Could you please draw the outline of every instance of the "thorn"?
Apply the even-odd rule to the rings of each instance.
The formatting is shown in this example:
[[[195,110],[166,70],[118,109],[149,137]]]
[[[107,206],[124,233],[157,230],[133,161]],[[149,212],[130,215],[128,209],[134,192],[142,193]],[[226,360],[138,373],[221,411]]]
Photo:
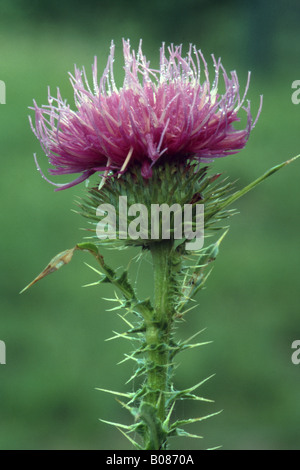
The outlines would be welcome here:
[[[109,424],[118,428],[119,427],[121,427],[128,430],[128,431],[132,431],[134,430],[132,426],[122,424],[109,421],[101,419],[100,417],[99,419],[100,421],[104,423]]]
[[[95,388],[95,390],[101,391],[107,393],[108,393],[119,396],[123,396],[127,398],[132,398],[132,394],[130,393],[126,393],[118,392],[114,391],[101,388]]]
[[[102,272],[98,270],[94,267],[85,262],[83,263],[98,274],[102,276],[103,276],[103,273]]]
[[[125,318],[123,315],[119,314],[118,315],[129,327],[133,329],[135,327],[126,319]]]
[[[129,436],[117,426],[116,426],[119,431],[138,449],[141,450],[143,450],[143,447],[142,447],[137,443]]]
[[[83,285],[81,286],[84,288],[93,286],[101,284],[102,281],[100,281],[102,280],[91,283]]]

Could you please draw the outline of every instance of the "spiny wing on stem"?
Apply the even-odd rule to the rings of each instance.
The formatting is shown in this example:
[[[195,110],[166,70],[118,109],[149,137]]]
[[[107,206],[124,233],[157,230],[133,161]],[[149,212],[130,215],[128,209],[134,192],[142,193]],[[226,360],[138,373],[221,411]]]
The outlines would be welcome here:
[[[41,273],[19,293],[24,292],[41,279],[56,271],[71,261],[75,251],[86,251],[93,255],[99,264],[101,269],[101,271],[91,268],[101,276],[99,280],[92,284],[96,285],[105,282],[109,282],[120,290],[127,301],[131,302],[138,313],[145,317],[149,318],[152,314],[152,307],[150,302],[148,299],[141,301],[137,299],[134,289],[130,283],[128,277],[128,272],[125,270],[119,277],[114,270],[106,264],[103,257],[99,252],[97,247],[92,243],[78,243],[75,247],[64,251],[55,256]]]

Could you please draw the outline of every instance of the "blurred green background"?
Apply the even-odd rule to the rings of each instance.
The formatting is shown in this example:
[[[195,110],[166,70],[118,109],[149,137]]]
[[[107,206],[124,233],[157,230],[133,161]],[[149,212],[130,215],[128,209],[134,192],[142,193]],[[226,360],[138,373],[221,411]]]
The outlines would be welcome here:
[[[19,291],[37,275],[54,255],[82,240],[86,221],[73,212],[75,197],[84,193],[84,185],[58,193],[41,178],[34,165],[33,152],[37,152],[42,168],[46,171],[47,163],[28,123],[29,106],[35,98],[39,105],[46,103],[48,84],[54,92],[59,85],[62,95],[72,104],[72,91],[67,74],[76,64],[89,70],[95,54],[99,58],[99,70],[104,68],[111,40],[115,41],[117,53],[115,69],[120,81],[122,76],[121,39],[129,38],[134,49],[142,37],[144,52],[154,65],[158,64],[160,42],[183,44],[186,51],[191,42],[203,51],[208,60],[211,53],[221,57],[227,71],[236,69],[243,87],[249,69],[252,73],[249,95],[255,115],[260,93],[264,95],[263,112],[246,148],[238,155],[215,161],[213,168],[243,186],[271,167],[300,153],[300,107],[291,102],[292,82],[300,79],[300,41],[299,35],[300,3],[296,0],[252,0],[252,2],[206,0],[54,1],[0,0],[0,79],[6,83],[6,104],[0,105],[1,133],[1,292],[0,337],[6,343],[7,365],[0,365],[0,449],[131,449],[130,444],[118,431],[100,422],[98,418],[129,423],[131,419],[113,397],[94,390],[98,387],[127,391],[131,385],[124,385],[131,372],[130,365],[116,365],[130,349],[125,341],[105,342],[114,330],[123,331],[124,325],[115,312],[105,312],[112,305],[102,297],[111,297],[112,291],[106,287],[82,288],[85,283],[96,281],[96,276],[83,262],[94,263],[87,255],[78,252],[71,264],[19,296]],[[199,307],[189,314],[180,332],[182,339],[203,328],[202,341],[214,340],[211,345],[181,354],[175,382],[178,387],[190,386],[212,374],[217,374],[200,390],[203,395],[215,400],[214,404],[187,402],[176,413],[190,417],[224,410],[221,415],[192,427],[190,431],[205,435],[203,440],[171,440],[172,449],[204,449],[220,445],[225,449],[300,449],[300,367],[291,362],[291,343],[300,337],[299,304],[300,253],[299,246],[300,160],[272,177],[235,205],[240,213],[231,220],[231,226],[205,290],[198,295]],[[133,281],[139,268],[141,295],[145,294],[152,275],[147,261],[133,265]],[[126,263],[135,252],[106,252],[106,257],[113,266]]]

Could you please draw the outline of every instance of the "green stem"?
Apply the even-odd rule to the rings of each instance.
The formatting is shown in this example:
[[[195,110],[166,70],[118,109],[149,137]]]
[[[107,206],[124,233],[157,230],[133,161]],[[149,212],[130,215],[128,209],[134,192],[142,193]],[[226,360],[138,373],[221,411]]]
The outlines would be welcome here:
[[[151,450],[166,449],[166,435],[163,430],[163,424],[166,418],[167,414],[165,395],[170,385],[169,381],[170,377],[169,371],[170,367],[170,336],[174,310],[172,291],[174,287],[172,284],[172,271],[171,254],[173,245],[173,241],[165,240],[153,244],[150,249],[152,254],[154,275],[154,312],[152,317],[146,324],[147,364],[147,392],[141,408],[143,411],[143,404],[147,404],[147,412],[144,421],[148,429],[145,436],[145,449]],[[149,417],[149,404],[151,412],[151,420]]]

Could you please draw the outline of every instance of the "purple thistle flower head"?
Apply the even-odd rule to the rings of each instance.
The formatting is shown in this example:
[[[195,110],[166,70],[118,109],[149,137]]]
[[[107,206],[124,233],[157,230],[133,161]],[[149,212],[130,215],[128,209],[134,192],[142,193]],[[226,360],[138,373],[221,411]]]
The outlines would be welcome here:
[[[167,54],[163,43],[160,52],[160,70],[152,69],[143,54],[141,41],[137,54],[131,50],[129,40],[123,40],[124,68],[125,76],[122,88],[117,89],[113,76],[114,46],[112,42],[107,64],[102,77],[98,79],[96,57],[92,69],[93,91],[90,86],[84,69],[80,70],[76,67],[74,76],[70,74],[77,111],[73,111],[62,98],[58,89],[56,99],[48,93],[48,105],[39,107],[34,101],[35,127],[30,119],[32,129],[39,141],[52,166],[49,172],[54,175],[81,173],[73,182],[63,185],[54,184],[60,189],[74,186],[96,172],[121,174],[133,165],[139,165],[144,179],[152,176],[152,166],[167,160],[175,163],[192,161],[207,162],[217,158],[236,153],[246,145],[250,132],[255,125],[261,110],[262,100],[255,121],[251,115],[249,101],[245,104],[250,78],[249,72],[245,91],[241,97],[237,73],[232,71],[229,77],[220,61],[212,57],[215,73],[213,84],[209,80],[208,66],[201,52],[191,45],[185,58],[182,54],[182,46],[170,46]],[[240,120],[238,114],[241,109],[247,114],[246,128],[239,130],[234,128],[233,123]],[[217,92],[220,72],[223,76],[225,92],[221,95]]]

